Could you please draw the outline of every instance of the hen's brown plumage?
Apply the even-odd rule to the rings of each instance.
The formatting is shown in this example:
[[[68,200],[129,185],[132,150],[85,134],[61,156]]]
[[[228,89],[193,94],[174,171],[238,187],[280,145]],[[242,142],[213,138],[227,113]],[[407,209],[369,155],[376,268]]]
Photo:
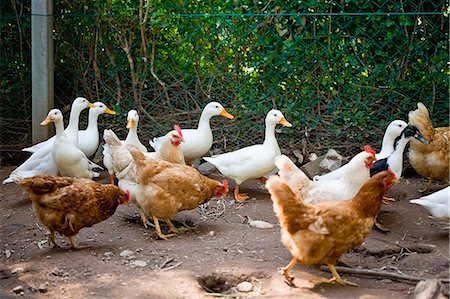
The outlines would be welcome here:
[[[158,223],[158,219],[162,219],[168,223],[170,230],[176,233],[177,229],[173,225],[170,220],[174,215],[180,211],[193,209],[206,202],[214,196],[223,196],[227,191],[226,181],[222,183],[202,175],[194,168],[190,166],[172,163],[164,161],[147,158],[140,152],[134,149],[130,149],[136,165],[137,170],[137,174],[136,178],[138,183],[136,198],[141,207],[152,215],[154,220],[158,235],[165,240],[167,235],[162,234]]]
[[[128,199],[128,195],[117,187],[113,185],[103,185],[88,179],[83,179],[64,177],[57,177],[46,175],[38,175],[33,177],[24,179],[19,183],[28,194],[33,203],[33,207],[39,219],[50,231],[50,241],[56,245],[54,232],[56,231],[67,237],[74,248],[78,248],[72,237],[76,235],[82,228],[91,226],[105,220],[114,214],[119,203],[125,203]]]
[[[336,282],[343,284],[351,284],[340,278],[333,266],[343,253],[361,244],[370,232],[380,209],[384,193],[393,183],[395,176],[392,172],[384,171],[370,178],[359,191],[355,197],[347,201],[338,201],[322,202],[310,205],[303,204],[302,199],[292,191],[283,179],[277,176],[270,177],[266,185],[271,195],[274,208],[282,228],[282,241],[294,257],[290,264],[285,269],[285,276],[289,283],[294,279],[287,274],[296,263],[305,265],[316,264],[328,264]]]
[[[410,140],[409,158],[410,162],[413,167],[421,176],[428,177],[429,181],[423,192],[427,192],[431,186],[433,180],[440,180],[449,183],[450,171],[449,165],[450,147],[450,127],[444,127],[434,128],[427,109],[420,101],[417,105],[419,109],[409,112],[409,123],[415,125],[420,131],[424,138],[428,140],[429,144],[426,145],[414,139]]]

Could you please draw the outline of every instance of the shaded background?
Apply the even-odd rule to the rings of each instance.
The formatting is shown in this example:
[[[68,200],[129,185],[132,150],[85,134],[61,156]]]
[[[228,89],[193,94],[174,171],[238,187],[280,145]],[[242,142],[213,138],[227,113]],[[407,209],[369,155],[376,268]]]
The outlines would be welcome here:
[[[421,101],[429,108],[435,126],[448,126],[449,106],[449,21],[447,1],[317,1],[128,1],[124,0],[94,1],[66,1],[54,0],[55,81],[55,107],[63,110],[67,120],[71,102],[78,96],[87,97],[91,102],[102,101],[119,114],[115,116],[100,116],[101,128],[112,128],[122,139],[126,134],[126,114],[129,109],[137,109],[141,116],[139,131],[141,141],[147,145],[150,138],[165,134],[177,122],[184,128],[195,127],[204,104],[212,100],[221,102],[236,118],[232,121],[218,117],[211,120],[215,138],[213,148],[214,152],[228,151],[263,141],[265,115],[273,107],[279,108],[294,127],[280,129],[277,137],[284,153],[296,149],[321,154],[331,147],[346,155],[360,151],[367,142],[379,149],[384,130],[389,122],[398,118],[407,121],[407,112],[416,108],[416,102]],[[14,153],[31,144],[31,2],[11,0],[2,5],[1,17],[0,90],[1,141],[0,150],[3,162],[14,157]],[[87,113],[83,111],[83,127]]]

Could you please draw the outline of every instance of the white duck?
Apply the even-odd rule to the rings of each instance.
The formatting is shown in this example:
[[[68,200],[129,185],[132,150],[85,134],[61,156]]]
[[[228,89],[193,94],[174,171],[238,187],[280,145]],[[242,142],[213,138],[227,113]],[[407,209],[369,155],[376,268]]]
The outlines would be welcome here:
[[[141,143],[137,134],[137,129],[139,121],[139,116],[136,110],[130,110],[127,115],[127,123],[126,127],[129,129],[127,136],[125,140],[120,142],[126,145],[129,144],[133,145],[143,152],[147,153],[147,148]],[[105,143],[103,151],[103,164],[107,169],[110,176],[109,179],[111,184],[114,184],[114,174],[115,172],[113,164],[109,147],[107,143]],[[130,161],[132,161],[131,153],[129,155]]]
[[[247,199],[248,195],[239,193],[239,188],[241,183],[249,179],[260,179],[275,168],[275,157],[281,154],[275,135],[275,128],[278,123],[287,127],[293,126],[284,117],[281,111],[277,110],[272,110],[267,113],[265,121],[265,139],[263,144],[259,144],[247,147],[231,152],[210,157],[204,157],[205,160],[216,166],[221,173],[227,177],[235,180],[236,184],[234,192],[234,196],[237,201],[243,201]]]
[[[52,109],[45,120],[41,122],[41,125],[46,125],[52,122],[54,122],[56,134],[54,143],[52,147],[52,156],[60,174],[64,176],[93,179],[92,178],[99,175],[93,171],[92,172],[93,163],[89,161],[85,154],[73,144],[69,140],[68,136],[64,130],[63,119],[63,115],[59,109]]]
[[[78,130],[78,143],[77,147],[88,157],[90,157],[95,154],[99,145],[98,117],[104,113],[115,115],[116,113],[110,109],[104,104],[101,102],[95,102],[92,108],[89,109],[88,121],[88,125],[86,130]]]
[[[214,116],[220,115],[230,119],[234,119],[234,116],[228,113],[220,103],[215,102],[211,102],[205,106],[200,117],[197,129],[183,129],[182,132],[185,142],[181,145],[185,158],[186,163],[191,164],[197,159],[202,157],[207,154],[211,147],[213,142],[213,136],[210,125],[210,119]],[[158,138],[154,138],[153,141],[150,141],[150,145],[157,151],[161,143],[160,137]]]
[[[395,140],[399,137],[403,130],[407,127],[407,123],[402,120],[393,120],[388,126],[383,137],[381,151],[375,155],[377,160],[383,159],[389,156],[394,150],[394,146]],[[316,181],[335,180],[341,178],[345,171],[346,164],[339,168],[329,173],[319,176],[315,176],[312,180]]]
[[[71,108],[69,123],[65,130],[66,135],[69,141],[77,147],[78,141],[79,117],[82,111],[88,107],[92,108],[95,106],[85,98],[81,97],[77,97],[73,102]],[[43,147],[51,150],[56,137],[55,135],[47,140],[39,143],[27,148],[22,149],[23,151],[34,152]]]
[[[15,182],[16,183],[22,179],[32,177],[39,174],[46,174],[54,176],[58,175],[58,170],[52,156],[51,149],[44,147],[39,149],[35,152],[23,163],[11,172],[8,178],[3,181],[3,185],[4,184]]]
[[[446,187],[446,188],[428,195],[421,197],[417,199],[410,200],[410,203],[412,203],[420,205],[427,209],[433,217],[441,221],[446,222],[450,222],[450,187]]]

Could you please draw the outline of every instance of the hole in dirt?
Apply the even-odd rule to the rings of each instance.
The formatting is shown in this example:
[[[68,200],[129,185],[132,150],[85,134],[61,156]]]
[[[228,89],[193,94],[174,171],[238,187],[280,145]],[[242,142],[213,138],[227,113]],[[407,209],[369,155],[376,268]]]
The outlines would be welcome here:
[[[211,275],[205,275],[198,278],[198,281],[200,285],[206,292],[211,293],[223,293],[229,291],[236,283],[236,278],[233,277],[220,274],[213,274]]]
[[[261,272],[252,272],[254,273],[236,274],[233,275],[221,273],[215,273],[201,276],[197,279],[199,284],[206,292],[211,293],[228,293],[231,289],[231,288],[236,286],[240,283],[244,281],[258,281],[261,279],[266,279],[270,277],[267,273]]]

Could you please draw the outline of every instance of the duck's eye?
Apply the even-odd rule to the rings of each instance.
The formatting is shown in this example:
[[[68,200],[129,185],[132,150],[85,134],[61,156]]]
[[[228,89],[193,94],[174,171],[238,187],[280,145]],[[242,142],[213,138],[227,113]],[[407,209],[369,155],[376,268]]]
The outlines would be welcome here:
[[[274,116],[277,117],[278,116],[275,112]]]
[[[219,108],[219,106],[217,105],[214,107]]]

